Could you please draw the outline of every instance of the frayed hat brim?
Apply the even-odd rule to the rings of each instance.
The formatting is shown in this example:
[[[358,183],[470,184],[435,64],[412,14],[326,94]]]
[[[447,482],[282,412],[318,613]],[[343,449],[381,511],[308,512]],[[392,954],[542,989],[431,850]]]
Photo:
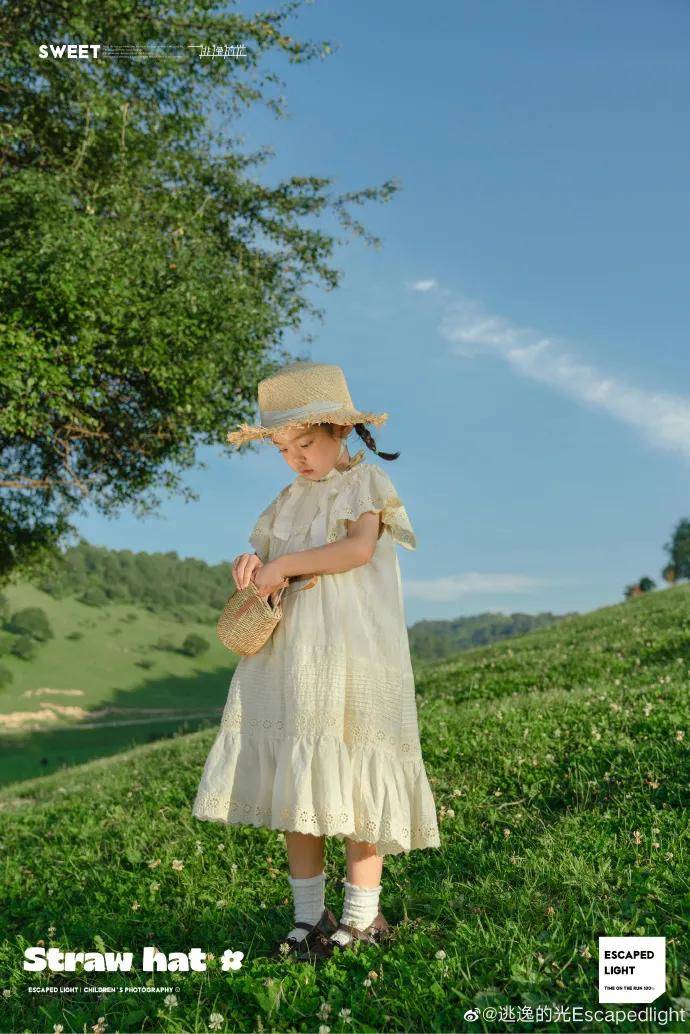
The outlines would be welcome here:
[[[312,414],[296,421],[289,421],[274,427],[253,426],[245,423],[235,430],[227,434],[227,441],[235,446],[239,446],[249,441],[269,438],[274,435],[294,427],[307,426],[319,423],[331,423],[341,425],[361,423],[370,423],[376,426],[383,424],[388,419],[388,413],[369,413],[356,411],[350,412],[342,411],[328,414],[326,418],[323,413]]]

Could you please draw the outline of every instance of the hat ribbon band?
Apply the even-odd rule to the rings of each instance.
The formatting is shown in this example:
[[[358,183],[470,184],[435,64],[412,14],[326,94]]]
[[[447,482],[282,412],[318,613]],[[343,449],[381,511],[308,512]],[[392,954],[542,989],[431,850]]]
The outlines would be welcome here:
[[[270,427],[317,413],[326,413],[346,408],[346,404],[342,402],[332,402],[319,400],[308,403],[303,406],[285,410],[262,411],[261,418],[263,426]]]

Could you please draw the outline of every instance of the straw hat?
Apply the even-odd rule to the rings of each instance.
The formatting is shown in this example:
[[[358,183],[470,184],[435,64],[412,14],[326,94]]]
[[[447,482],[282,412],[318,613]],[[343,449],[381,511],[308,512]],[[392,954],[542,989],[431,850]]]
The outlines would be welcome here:
[[[381,424],[388,418],[388,413],[363,412],[354,407],[343,371],[339,365],[300,361],[285,367],[273,375],[259,382],[258,397],[261,424],[256,426],[244,424],[227,435],[227,440],[237,446],[249,440],[269,437],[292,427],[327,422],[341,425],[361,423]]]

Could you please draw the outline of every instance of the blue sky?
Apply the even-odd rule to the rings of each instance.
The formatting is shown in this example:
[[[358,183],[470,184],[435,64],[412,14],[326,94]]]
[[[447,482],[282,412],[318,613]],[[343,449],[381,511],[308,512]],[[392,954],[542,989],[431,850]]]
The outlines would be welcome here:
[[[379,449],[402,453],[394,463],[367,456],[387,470],[405,503],[419,542],[415,553],[399,549],[407,622],[495,611],[585,611],[621,601],[624,586],[647,574],[664,587],[660,574],[674,526],[690,512],[690,302],[687,242],[690,238],[690,143],[688,135],[690,5],[683,3],[499,0],[377,3],[331,1],[305,5],[291,18],[288,30],[295,38],[332,41],[334,54],[299,67],[272,61],[285,82],[287,120],[255,106],[236,127],[249,151],[269,144],[276,155],[252,174],[272,185],[291,175],[330,176],[334,195],[398,179],[402,188],[388,204],[369,203],[352,211],[384,245],[375,251],[328,216],[319,224],[345,240],[333,262],[345,275],[338,291],[309,293],[326,315],[303,328],[317,335],[309,346],[293,334],[284,347],[344,366],[355,405],[390,414],[376,436]],[[75,523],[89,541],[114,548],[175,551],[216,563],[243,551],[256,516],[293,476],[276,450],[267,445],[242,457],[206,447],[199,454],[209,468],[186,475],[200,501],[164,500],[160,516],[141,521],[126,511],[113,521],[88,511]],[[241,4],[246,14],[274,5]]]

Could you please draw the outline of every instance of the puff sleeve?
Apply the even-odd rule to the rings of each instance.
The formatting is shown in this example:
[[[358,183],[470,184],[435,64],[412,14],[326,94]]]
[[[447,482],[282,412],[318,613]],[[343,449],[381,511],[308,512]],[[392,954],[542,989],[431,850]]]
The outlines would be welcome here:
[[[355,520],[364,513],[372,511],[381,513],[383,525],[397,543],[409,550],[416,550],[416,537],[406,510],[388,474],[375,464],[361,463],[351,471],[331,506],[328,518],[327,539],[329,543],[345,537],[347,533],[346,520]]]
[[[264,564],[268,561],[269,551],[273,525],[279,502],[285,494],[288,486],[286,486],[270,504],[260,514],[249,536],[249,541]]]

